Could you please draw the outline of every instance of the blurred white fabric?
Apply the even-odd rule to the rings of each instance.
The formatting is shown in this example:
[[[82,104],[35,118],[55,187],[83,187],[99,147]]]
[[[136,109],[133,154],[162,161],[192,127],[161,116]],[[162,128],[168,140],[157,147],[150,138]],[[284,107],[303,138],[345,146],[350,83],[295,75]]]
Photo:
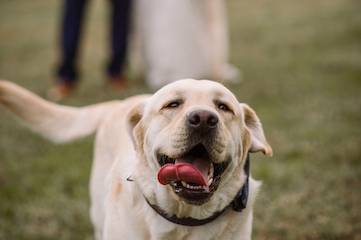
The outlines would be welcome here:
[[[239,71],[233,66],[228,63],[228,39],[227,22],[224,0],[182,0],[178,1],[172,0],[137,0],[135,7],[133,34],[131,42],[133,43],[131,60],[137,72],[142,70],[148,84],[152,88],[157,89],[171,82],[182,78],[209,79],[221,81],[233,81],[237,79],[239,75]]]

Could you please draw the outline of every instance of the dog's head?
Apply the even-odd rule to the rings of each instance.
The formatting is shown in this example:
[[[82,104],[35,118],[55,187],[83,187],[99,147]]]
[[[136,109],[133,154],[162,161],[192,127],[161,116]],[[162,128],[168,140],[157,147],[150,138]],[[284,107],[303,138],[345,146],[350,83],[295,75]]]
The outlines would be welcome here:
[[[234,95],[222,85],[213,81],[185,79],[177,81],[162,88],[144,103],[137,106],[130,112],[128,117],[129,127],[138,157],[143,165],[142,180],[148,182],[144,190],[157,196],[157,191],[168,195],[167,202],[171,199],[193,206],[208,204],[218,194],[218,198],[230,198],[236,194],[244,180],[243,165],[248,151],[255,152],[260,151],[267,155],[272,155],[272,150],[265,138],[261,124],[256,114],[248,105],[239,103]]]

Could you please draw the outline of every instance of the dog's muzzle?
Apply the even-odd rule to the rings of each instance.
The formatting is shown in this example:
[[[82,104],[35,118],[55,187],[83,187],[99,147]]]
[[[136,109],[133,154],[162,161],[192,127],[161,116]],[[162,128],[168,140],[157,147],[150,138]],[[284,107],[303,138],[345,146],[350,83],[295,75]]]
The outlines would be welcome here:
[[[222,174],[230,162],[230,159],[220,159],[220,155],[216,149],[219,149],[219,145],[217,145],[217,131],[219,131],[219,119],[216,113],[208,110],[198,109],[188,113],[185,118],[185,124],[187,133],[183,153],[175,155],[171,155],[161,152],[157,152],[158,161],[161,167],[158,172],[158,181],[163,185],[170,185],[174,188],[175,193],[183,198],[188,202],[194,204],[201,204],[207,201],[217,188]]]
[[[161,167],[158,172],[158,181],[163,185],[169,185],[174,189],[175,193],[190,203],[198,205],[205,203],[212,195],[218,186],[222,175],[231,161],[230,158],[220,163],[215,163],[210,156],[205,146],[200,143],[190,149],[180,156],[175,157],[171,157],[164,154],[158,154],[158,162]]]

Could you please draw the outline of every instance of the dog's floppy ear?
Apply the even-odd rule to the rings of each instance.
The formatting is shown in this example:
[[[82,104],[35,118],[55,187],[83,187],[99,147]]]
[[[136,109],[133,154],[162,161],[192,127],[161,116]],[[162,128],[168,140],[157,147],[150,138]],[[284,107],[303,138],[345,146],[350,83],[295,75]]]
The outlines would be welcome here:
[[[240,106],[244,113],[244,117],[245,125],[251,136],[251,144],[250,151],[253,152],[257,152],[262,151],[265,155],[269,156],[273,156],[273,151],[271,147],[268,143],[265,137],[262,125],[255,111],[250,107],[246,104],[240,102]]]
[[[143,118],[144,105],[145,105],[144,101],[138,103],[134,106],[132,108],[128,113],[127,118],[127,127],[128,133],[130,136],[135,147],[136,148],[142,148],[143,144],[143,140],[144,132],[143,126],[141,122],[142,116]]]

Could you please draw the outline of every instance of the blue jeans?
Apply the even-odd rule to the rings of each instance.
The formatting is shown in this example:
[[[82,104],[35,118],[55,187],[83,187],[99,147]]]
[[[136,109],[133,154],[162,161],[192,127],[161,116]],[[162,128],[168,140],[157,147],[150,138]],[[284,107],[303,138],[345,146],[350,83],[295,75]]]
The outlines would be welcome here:
[[[57,70],[57,76],[59,81],[65,81],[71,83],[71,84],[78,80],[79,76],[77,61],[79,50],[79,43],[81,37],[86,7],[88,0],[64,0],[60,41],[60,48],[61,52],[60,63]],[[110,19],[111,23],[110,28],[110,39],[111,43],[110,52],[110,58],[107,67],[107,72],[108,76],[112,77],[121,75],[124,67],[127,45],[127,35],[129,27],[131,7],[131,0],[109,0],[111,7],[111,14]]]

